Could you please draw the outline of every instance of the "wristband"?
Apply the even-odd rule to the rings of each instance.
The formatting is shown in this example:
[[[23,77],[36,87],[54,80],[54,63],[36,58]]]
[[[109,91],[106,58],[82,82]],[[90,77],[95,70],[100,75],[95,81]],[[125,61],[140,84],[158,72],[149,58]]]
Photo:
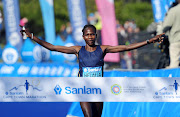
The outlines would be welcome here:
[[[147,44],[150,44],[150,40],[148,40],[150,39],[146,40]]]

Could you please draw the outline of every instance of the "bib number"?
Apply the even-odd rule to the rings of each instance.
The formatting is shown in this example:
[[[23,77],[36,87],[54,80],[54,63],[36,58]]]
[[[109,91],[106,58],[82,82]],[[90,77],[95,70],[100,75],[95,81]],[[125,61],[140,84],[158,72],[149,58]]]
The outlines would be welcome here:
[[[102,67],[83,67],[83,77],[102,77]]]

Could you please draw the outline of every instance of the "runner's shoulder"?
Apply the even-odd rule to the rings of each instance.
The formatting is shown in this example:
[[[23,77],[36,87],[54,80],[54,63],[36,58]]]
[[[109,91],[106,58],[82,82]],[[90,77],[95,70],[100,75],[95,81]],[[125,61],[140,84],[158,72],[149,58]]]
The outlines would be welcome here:
[[[76,51],[78,53],[82,46],[72,46]]]
[[[100,45],[101,48],[103,52],[109,47],[111,46],[109,45]]]

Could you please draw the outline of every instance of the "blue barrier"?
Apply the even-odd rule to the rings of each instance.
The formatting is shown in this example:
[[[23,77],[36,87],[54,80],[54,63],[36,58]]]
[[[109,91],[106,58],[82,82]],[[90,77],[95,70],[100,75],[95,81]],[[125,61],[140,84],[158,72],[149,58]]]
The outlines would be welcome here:
[[[180,68],[174,68],[172,69],[165,69],[153,70],[149,70],[143,71],[145,70],[133,71],[116,70],[106,71],[104,73],[104,77],[180,77]]]
[[[16,102],[10,103],[0,102],[1,117],[65,117],[67,114],[67,112],[71,104],[70,102],[50,102],[46,103],[42,102],[32,102],[34,103],[28,102]]]
[[[76,77],[78,73],[79,69],[78,68],[78,64],[73,64],[55,63],[22,63],[10,64],[6,64],[0,63],[0,77]]]
[[[134,116],[139,117],[160,117],[169,116],[180,116],[180,112],[179,114],[178,111],[180,108],[180,103],[178,102],[171,103],[167,102],[105,102],[104,105],[103,114],[102,112],[102,117],[130,117]],[[46,63],[21,63],[9,65],[1,63],[0,66],[0,77],[73,77],[77,76],[78,70],[78,64],[68,64]],[[54,116],[65,117],[69,110],[71,103],[57,102],[52,103],[48,102],[30,103],[2,103],[1,101],[0,105],[1,115],[9,117],[9,116],[28,117],[37,117],[41,116],[45,117]],[[152,70],[140,71],[142,70],[136,71],[127,71],[117,70],[105,71],[104,74],[105,77],[180,77],[180,68],[175,68],[173,69],[168,69]],[[78,112],[80,113],[80,117],[83,117],[82,112]]]
[[[77,63],[65,64],[67,63],[58,63],[52,62],[54,63],[22,63],[10,64],[6,64],[0,63],[0,77],[76,77],[78,73],[79,70],[78,65]],[[180,68],[175,68],[173,69],[167,69],[153,70],[149,70],[141,71],[143,70],[136,71],[112,70],[108,71],[104,71],[104,77],[180,77]]]

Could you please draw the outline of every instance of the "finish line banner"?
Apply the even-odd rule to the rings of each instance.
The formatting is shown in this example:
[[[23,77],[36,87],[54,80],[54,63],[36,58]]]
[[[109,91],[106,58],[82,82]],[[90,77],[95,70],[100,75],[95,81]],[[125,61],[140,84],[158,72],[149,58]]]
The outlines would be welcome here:
[[[170,78],[150,77],[146,78],[140,77],[133,78],[129,77],[111,77],[81,78],[77,77],[73,78],[64,78],[66,77],[58,78],[16,78],[0,77],[0,102],[85,102],[97,102],[101,101],[106,102],[180,102],[180,91],[178,90],[180,79],[178,78]]]

